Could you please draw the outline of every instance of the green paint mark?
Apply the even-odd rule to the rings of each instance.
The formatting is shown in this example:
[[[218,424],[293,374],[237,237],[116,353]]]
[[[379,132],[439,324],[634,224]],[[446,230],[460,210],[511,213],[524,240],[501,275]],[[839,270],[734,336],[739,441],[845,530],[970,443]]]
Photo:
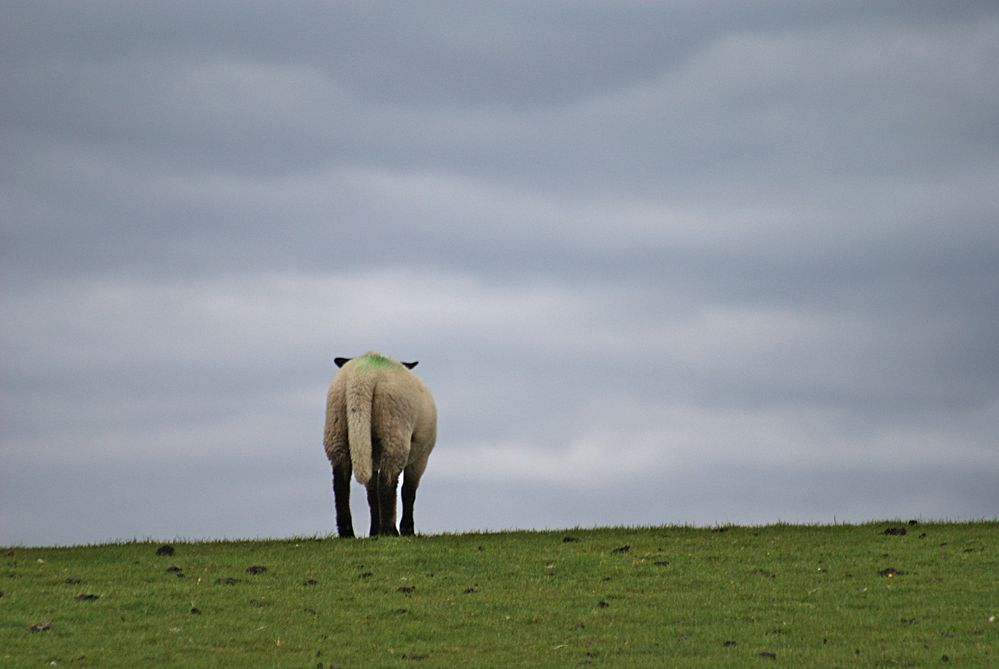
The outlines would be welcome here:
[[[357,362],[360,368],[378,368],[396,365],[398,364],[394,360],[378,354],[370,353],[358,358]]]

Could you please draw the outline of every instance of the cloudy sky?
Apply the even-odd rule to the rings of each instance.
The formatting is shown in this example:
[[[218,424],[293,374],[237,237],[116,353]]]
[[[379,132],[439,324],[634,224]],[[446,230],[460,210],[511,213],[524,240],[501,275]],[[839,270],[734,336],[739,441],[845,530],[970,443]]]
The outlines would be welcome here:
[[[326,388],[335,370],[331,359],[375,349],[419,364],[440,408],[439,439],[416,504],[417,531],[686,523],[695,524],[997,518],[999,492],[999,8],[988,2],[390,2],[0,2],[0,544],[55,544],[126,539],[325,535],[335,529],[329,471],[321,443]],[[366,531],[367,511],[355,483],[355,524]]]

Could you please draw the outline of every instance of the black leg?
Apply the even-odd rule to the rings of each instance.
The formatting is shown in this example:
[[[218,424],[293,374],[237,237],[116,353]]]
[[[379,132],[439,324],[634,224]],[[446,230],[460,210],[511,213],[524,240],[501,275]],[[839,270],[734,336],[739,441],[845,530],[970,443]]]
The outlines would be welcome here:
[[[383,471],[378,476],[378,487],[379,507],[381,519],[380,528],[380,534],[387,536],[400,536],[395,524],[396,512],[396,501],[398,481],[398,474],[392,475]]]
[[[350,509],[350,489],[351,467],[342,465],[333,465],[333,489],[335,502],[336,522],[339,537],[350,538],[355,537],[352,525],[352,519]]]
[[[380,533],[381,524],[380,501],[378,491],[378,472],[375,473],[366,485],[367,497],[370,513],[370,523],[369,536],[378,536]]]
[[[407,536],[411,536],[415,534],[414,518],[413,514],[417,485],[412,481],[411,477],[408,475],[404,477],[401,494],[402,498],[402,514],[399,531],[401,535]]]

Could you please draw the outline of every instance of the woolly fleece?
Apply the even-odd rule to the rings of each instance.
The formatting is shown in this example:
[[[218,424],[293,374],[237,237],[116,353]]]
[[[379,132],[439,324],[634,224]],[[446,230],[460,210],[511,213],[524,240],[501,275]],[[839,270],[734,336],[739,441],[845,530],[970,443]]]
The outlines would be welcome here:
[[[367,486],[374,472],[381,471],[394,479],[405,469],[407,481],[412,477],[412,484],[418,484],[436,440],[436,408],[429,389],[403,363],[375,352],[369,352],[343,364],[331,383],[328,393],[324,440],[325,451],[332,464],[351,467],[356,481]]]

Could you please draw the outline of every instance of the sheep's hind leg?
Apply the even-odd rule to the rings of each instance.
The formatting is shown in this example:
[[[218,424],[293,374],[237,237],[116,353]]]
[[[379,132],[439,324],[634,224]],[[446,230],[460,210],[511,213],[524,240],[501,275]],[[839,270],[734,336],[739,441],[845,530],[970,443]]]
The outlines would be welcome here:
[[[380,500],[378,490],[378,484],[379,474],[376,472],[366,485],[367,497],[370,514],[370,521],[369,536],[374,537],[379,535],[381,527]]]
[[[336,520],[338,535],[343,538],[350,538],[354,537],[350,507],[350,491],[351,469],[349,465],[333,465],[333,488],[335,503]]]
[[[402,516],[400,524],[400,534],[407,536],[415,535],[414,509],[416,494],[422,475],[426,468],[429,453],[425,453],[422,457],[407,466],[404,471],[404,481],[402,487]]]
[[[380,524],[379,534],[386,536],[399,536],[399,532],[396,526],[396,500],[399,476],[383,470],[378,474],[378,489]]]
[[[383,471],[378,471],[367,484],[367,496],[371,518],[369,536],[398,536],[399,533],[395,526],[396,506],[396,496],[398,480],[398,475],[393,476]]]
[[[402,536],[411,536],[415,534],[414,516],[413,514],[417,487],[419,479],[407,473],[404,478],[401,494],[402,500],[402,515],[399,529]]]

